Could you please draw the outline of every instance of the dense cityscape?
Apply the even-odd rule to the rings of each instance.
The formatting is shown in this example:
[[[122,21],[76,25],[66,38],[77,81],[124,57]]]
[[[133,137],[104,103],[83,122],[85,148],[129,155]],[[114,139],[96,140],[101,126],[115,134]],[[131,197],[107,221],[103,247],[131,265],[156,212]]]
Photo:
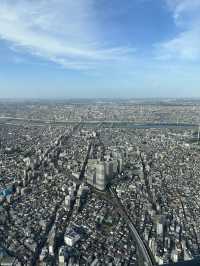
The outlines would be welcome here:
[[[69,100],[63,101],[32,100],[23,101],[1,100],[0,105],[0,266],[13,265],[98,265],[123,266],[160,265],[193,260],[200,263],[200,151],[200,131],[199,124],[200,100],[175,100],[171,99],[161,100]]]

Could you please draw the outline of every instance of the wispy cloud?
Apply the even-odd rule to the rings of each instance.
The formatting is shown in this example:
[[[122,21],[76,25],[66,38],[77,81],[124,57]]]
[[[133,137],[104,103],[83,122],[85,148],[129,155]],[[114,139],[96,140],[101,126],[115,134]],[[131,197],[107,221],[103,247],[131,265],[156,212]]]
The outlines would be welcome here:
[[[66,68],[75,69],[85,69],[97,67],[99,64],[119,61],[119,58],[126,58],[133,50],[126,47],[109,47],[101,45],[101,39],[98,35],[98,31],[95,22],[93,0],[75,0],[77,1],[68,0],[1,0],[0,5],[0,38],[10,42],[10,46],[20,50],[21,49],[31,54],[51,61],[59,64]]]
[[[196,61],[200,60],[200,4],[200,0],[165,0],[169,9],[171,10],[175,24],[179,30],[179,33],[172,39],[157,45],[158,50],[159,58],[164,59],[186,60],[191,61]]]

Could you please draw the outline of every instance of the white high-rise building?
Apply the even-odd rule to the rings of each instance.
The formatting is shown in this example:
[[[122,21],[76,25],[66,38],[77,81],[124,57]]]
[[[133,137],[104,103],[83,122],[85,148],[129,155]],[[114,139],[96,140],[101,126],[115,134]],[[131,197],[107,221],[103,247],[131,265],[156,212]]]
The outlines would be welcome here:
[[[105,172],[105,162],[94,159],[92,161],[92,159],[88,161],[88,167],[87,165],[86,175],[87,183],[91,185],[100,190],[104,190],[107,184],[107,178]]]
[[[104,162],[99,162],[96,166],[96,180],[94,180],[95,187],[100,190],[104,190],[106,188],[107,182],[105,172],[105,166]]]
[[[73,229],[69,229],[71,230],[67,230],[64,236],[64,240],[65,244],[72,247],[72,245],[73,247],[78,240],[79,242],[80,236],[80,235],[76,233]]]

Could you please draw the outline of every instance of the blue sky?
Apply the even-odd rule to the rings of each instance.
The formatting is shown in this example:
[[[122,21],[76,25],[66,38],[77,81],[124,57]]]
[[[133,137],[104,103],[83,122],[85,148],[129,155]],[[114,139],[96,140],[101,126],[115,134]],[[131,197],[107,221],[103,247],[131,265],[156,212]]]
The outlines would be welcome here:
[[[200,97],[200,0],[79,0],[0,0],[0,98],[9,97],[65,98],[84,97],[88,98],[99,97],[186,97]]]

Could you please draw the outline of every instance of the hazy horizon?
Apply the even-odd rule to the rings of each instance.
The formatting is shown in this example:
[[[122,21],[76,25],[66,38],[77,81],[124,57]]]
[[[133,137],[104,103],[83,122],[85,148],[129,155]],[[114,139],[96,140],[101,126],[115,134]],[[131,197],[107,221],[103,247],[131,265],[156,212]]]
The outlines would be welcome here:
[[[131,101],[135,102],[144,101],[150,102],[153,101],[191,101],[189,100],[193,101],[200,100],[200,97],[166,97],[162,96],[164,97],[134,97],[92,97],[94,98],[86,97],[54,97],[50,98],[46,97],[47,98],[37,97],[5,97],[1,98],[0,96],[0,101],[47,101],[79,101],[77,100],[84,101],[99,101],[106,102],[111,101],[115,102],[120,101],[126,101],[124,102]]]

